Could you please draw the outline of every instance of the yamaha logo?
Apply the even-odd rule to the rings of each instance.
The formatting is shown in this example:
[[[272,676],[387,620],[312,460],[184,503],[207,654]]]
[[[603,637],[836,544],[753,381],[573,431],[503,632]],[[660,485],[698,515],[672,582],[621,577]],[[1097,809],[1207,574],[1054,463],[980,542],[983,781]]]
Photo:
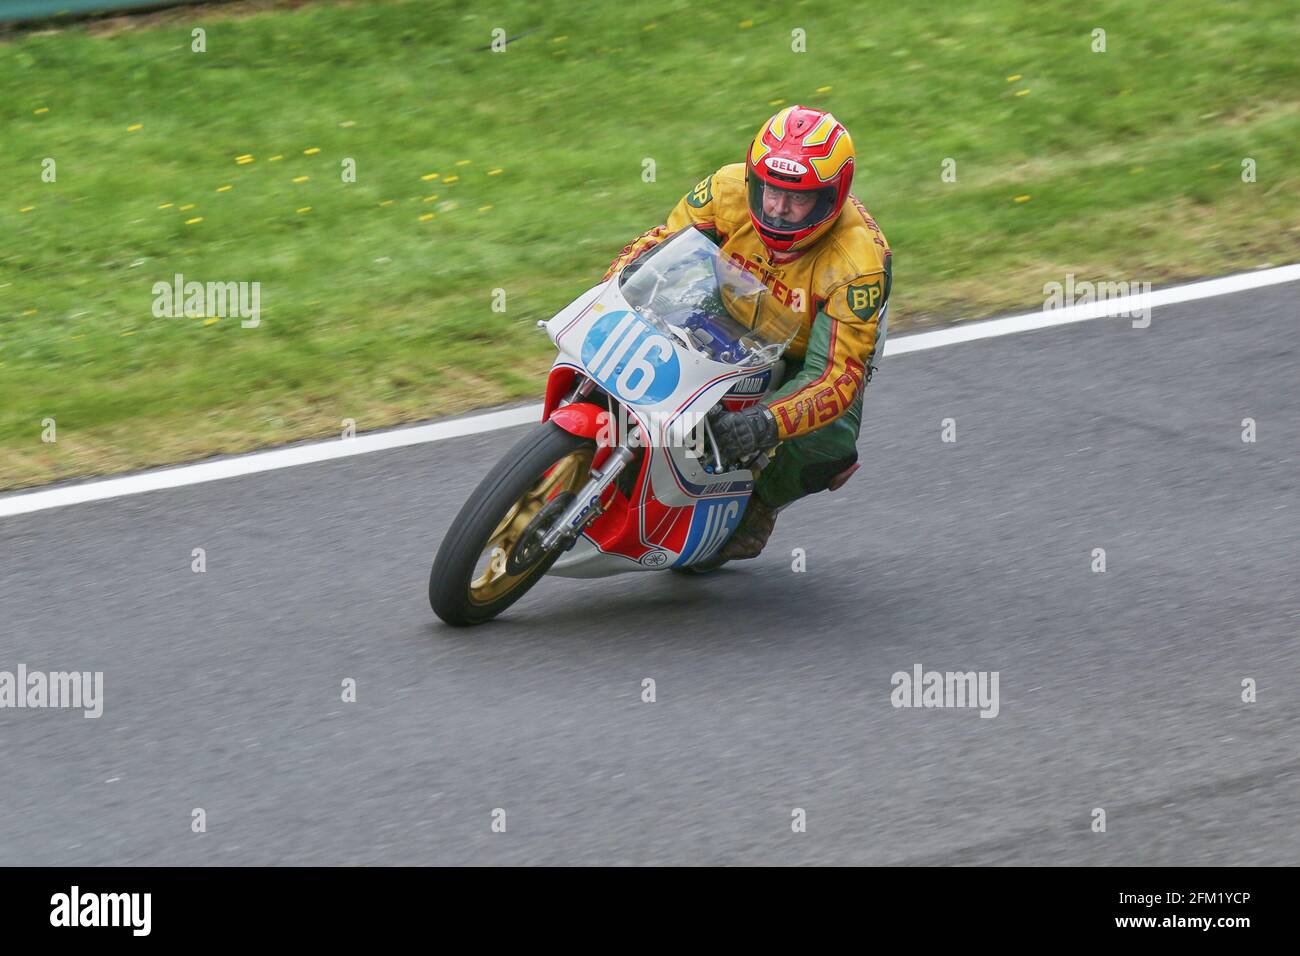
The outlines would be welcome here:
[[[770,369],[762,373],[741,379],[729,390],[728,395],[756,395],[764,393],[768,387],[771,376]]]
[[[643,566],[650,567],[658,567],[667,562],[668,558],[667,553],[661,550],[657,550],[646,553],[639,561]]]
[[[802,176],[808,173],[808,169],[804,165],[796,161],[779,157],[770,157],[765,160],[765,164],[773,171],[781,174]]]

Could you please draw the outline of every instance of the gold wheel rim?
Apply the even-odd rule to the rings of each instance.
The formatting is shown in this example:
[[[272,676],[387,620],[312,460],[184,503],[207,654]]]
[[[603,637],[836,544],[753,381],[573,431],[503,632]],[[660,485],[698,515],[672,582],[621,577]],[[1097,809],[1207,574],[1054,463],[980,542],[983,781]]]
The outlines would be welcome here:
[[[592,456],[591,449],[579,449],[556,462],[537,483],[515,502],[506,512],[487,541],[476,565],[482,569],[469,583],[469,598],[475,604],[486,604],[501,598],[530,575],[531,567],[520,574],[509,574],[506,569],[507,560],[529,524],[545,504],[557,495],[568,491],[577,492],[588,481]]]

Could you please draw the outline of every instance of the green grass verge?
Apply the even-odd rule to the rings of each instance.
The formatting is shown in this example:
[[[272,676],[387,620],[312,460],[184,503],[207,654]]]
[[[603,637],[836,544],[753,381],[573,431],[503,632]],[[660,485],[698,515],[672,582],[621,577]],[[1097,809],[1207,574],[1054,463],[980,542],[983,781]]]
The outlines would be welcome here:
[[[856,189],[896,249],[892,329],[1035,306],[1047,281],[1077,278],[1166,281],[1300,259],[1300,29],[1291,2],[1074,5],[987,0],[969,9],[937,1],[865,7],[851,0],[704,8],[687,0],[562,5],[563,11],[517,0],[495,3],[393,2],[218,8],[17,36],[0,45],[0,488],[105,472],[335,433],[349,417],[363,430],[539,394],[550,345],[534,325],[596,279],[614,253],[717,165],[740,159],[756,126],[784,102],[832,108],[853,134],[860,153]],[[262,326],[152,316],[152,285],[178,273],[200,281],[260,281]],[[520,37],[501,55],[486,50],[495,27]],[[190,52],[193,27],[205,28],[207,53]],[[341,181],[342,159],[356,159],[357,182]],[[55,418],[58,442],[41,442],[44,418]],[[1092,30],[1106,29],[1106,53],[1092,53]],[[1242,159],[1256,161],[1257,182],[1242,182]],[[943,159],[956,159],[956,182],[941,181]],[[792,30],[805,30],[807,53],[792,52]],[[494,288],[506,289],[506,312],[491,311]],[[43,159],[56,160],[57,181],[42,182]],[[655,160],[655,181],[643,181],[643,160]]]

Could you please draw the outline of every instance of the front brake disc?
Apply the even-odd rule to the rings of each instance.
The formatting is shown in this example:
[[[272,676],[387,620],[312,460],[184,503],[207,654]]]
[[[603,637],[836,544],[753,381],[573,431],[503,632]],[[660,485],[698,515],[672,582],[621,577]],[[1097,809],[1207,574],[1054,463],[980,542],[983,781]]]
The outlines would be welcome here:
[[[577,495],[571,491],[563,491],[545,504],[531,520],[524,530],[515,546],[507,557],[506,574],[517,575],[524,573],[538,562],[544,555],[541,545],[542,539],[554,522],[568,507]]]

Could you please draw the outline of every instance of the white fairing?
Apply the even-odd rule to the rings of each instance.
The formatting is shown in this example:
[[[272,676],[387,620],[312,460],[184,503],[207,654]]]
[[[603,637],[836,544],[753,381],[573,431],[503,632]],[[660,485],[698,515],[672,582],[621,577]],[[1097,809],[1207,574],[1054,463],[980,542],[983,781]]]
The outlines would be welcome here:
[[[621,400],[629,413],[628,425],[640,425],[651,455],[650,482],[639,493],[652,493],[659,503],[671,507],[697,505],[699,530],[693,525],[687,542],[692,550],[668,551],[641,539],[662,555],[639,561],[624,555],[603,553],[585,533],[553,566],[549,573],[568,577],[599,577],[625,571],[661,569],[673,563],[694,563],[712,556],[737,524],[753,487],[754,473],[746,468],[715,474],[707,472],[690,436],[702,418],[736,382],[771,368],[772,364],[742,367],[715,361],[682,345],[675,337],[666,335],[639,316],[622,295],[616,277],[586,292],[544,325],[559,350],[555,365],[576,368]]]

